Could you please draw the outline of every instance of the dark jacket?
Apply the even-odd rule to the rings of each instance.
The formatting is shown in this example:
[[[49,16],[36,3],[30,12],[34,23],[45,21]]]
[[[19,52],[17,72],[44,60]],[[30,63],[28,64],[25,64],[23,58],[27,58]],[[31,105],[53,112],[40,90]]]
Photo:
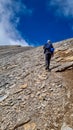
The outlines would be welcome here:
[[[47,43],[43,46],[44,52],[44,54],[51,54],[51,56],[54,52],[54,48],[52,44],[53,43]],[[53,51],[51,51],[51,48],[53,48]]]

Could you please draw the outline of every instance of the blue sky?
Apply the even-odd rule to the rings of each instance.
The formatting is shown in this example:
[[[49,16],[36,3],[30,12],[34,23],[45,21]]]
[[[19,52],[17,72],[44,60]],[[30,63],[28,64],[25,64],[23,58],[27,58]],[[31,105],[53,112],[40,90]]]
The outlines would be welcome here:
[[[10,0],[4,1],[6,0],[0,0],[0,17],[1,15],[0,22],[0,45],[19,45],[27,46],[29,45],[38,46],[42,45],[49,39],[53,42],[55,42],[70,38],[72,38],[73,36],[73,0],[17,0]]]

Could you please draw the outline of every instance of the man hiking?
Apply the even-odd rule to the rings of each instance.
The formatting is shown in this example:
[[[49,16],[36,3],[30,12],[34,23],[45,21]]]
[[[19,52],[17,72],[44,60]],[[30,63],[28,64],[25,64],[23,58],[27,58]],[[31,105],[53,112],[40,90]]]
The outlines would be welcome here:
[[[50,67],[49,69],[51,57],[53,56],[54,52],[54,48],[51,41],[49,39],[46,44],[43,46],[45,57],[45,67],[46,65],[45,69],[49,71],[50,71]]]

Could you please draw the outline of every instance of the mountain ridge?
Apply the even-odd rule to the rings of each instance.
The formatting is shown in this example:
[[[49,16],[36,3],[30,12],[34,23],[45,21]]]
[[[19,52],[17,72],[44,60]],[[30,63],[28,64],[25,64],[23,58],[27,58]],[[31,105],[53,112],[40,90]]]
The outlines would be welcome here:
[[[64,130],[68,129],[69,130],[73,130],[73,79],[72,81],[73,73],[73,39],[67,39],[69,40],[60,41],[62,42],[53,44],[55,48],[55,52],[54,57],[52,57],[50,66],[51,70],[51,72],[49,72],[45,71],[45,63],[44,59],[43,48],[42,46],[34,48],[30,48],[30,50],[26,49],[27,51],[22,47],[17,47],[17,51],[16,50],[15,52],[16,48],[11,50],[10,48],[8,55],[4,49],[4,53],[0,51],[0,103],[0,122],[1,130]],[[21,48],[20,51],[18,48]]]

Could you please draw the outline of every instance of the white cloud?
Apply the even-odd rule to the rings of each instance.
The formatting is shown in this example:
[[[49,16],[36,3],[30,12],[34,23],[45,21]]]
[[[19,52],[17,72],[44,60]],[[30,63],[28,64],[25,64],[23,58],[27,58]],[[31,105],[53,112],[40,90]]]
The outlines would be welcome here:
[[[59,16],[72,17],[73,17],[73,0],[50,0],[49,5],[49,7],[55,7],[55,14]]]
[[[24,4],[19,1],[21,0],[19,0],[16,2],[13,0],[0,0],[0,45],[16,45],[20,44],[18,45],[23,45],[27,46],[28,44],[21,36],[19,32],[16,28],[19,23],[20,19],[21,18],[17,16],[20,16],[17,14],[22,13],[31,15],[32,11],[33,10],[28,9]]]

